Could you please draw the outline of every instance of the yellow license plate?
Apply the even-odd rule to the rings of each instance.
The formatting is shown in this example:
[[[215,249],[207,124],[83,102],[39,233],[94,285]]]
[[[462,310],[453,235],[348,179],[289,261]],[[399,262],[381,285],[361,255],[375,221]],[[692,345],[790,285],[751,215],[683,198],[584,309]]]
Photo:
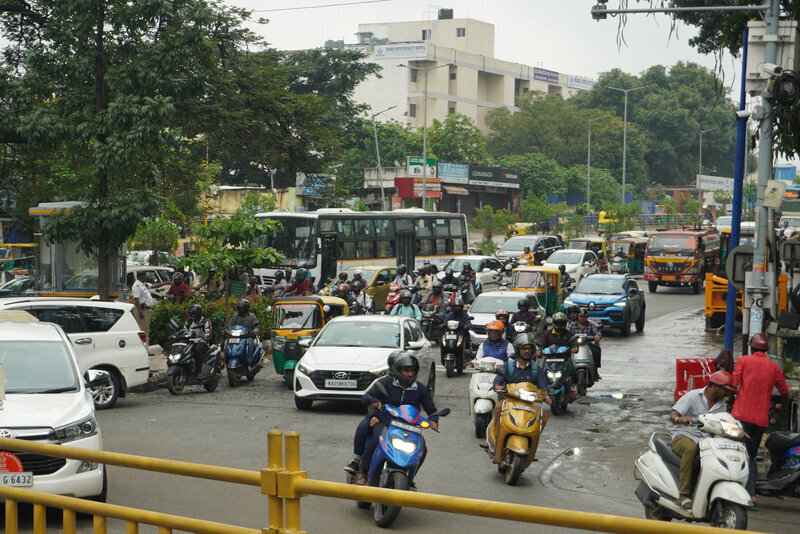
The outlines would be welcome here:
[[[293,340],[298,339],[299,335],[297,334],[287,334],[286,337],[286,339],[289,339]]]
[[[674,281],[676,280],[676,276],[672,275],[663,275],[662,277],[663,281]]]

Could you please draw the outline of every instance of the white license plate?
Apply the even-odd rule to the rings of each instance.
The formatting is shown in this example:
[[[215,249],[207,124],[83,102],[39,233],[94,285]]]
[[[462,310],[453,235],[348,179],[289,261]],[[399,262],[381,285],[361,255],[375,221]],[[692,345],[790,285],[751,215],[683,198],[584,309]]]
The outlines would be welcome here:
[[[347,380],[325,379],[325,388],[341,388],[356,389],[358,385],[356,380]]]
[[[398,421],[392,421],[391,425],[410,432],[417,433],[422,433],[419,427],[402,422]]]
[[[494,375],[483,373],[479,375],[478,380],[479,383],[493,383],[495,378]]]
[[[17,473],[0,473],[0,485],[18,487],[27,487],[32,486],[33,481],[32,478],[32,472],[19,472]]]
[[[445,337],[446,340],[455,340],[457,339],[457,335],[455,334],[447,334]]]

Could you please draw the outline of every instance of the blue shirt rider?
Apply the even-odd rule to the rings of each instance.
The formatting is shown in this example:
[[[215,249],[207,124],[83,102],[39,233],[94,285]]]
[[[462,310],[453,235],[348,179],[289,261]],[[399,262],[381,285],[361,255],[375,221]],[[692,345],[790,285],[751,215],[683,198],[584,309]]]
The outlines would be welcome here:
[[[400,302],[392,308],[390,315],[402,315],[410,317],[420,321],[422,320],[422,315],[418,306],[411,303],[412,297],[411,291],[403,290],[401,293]]]
[[[476,360],[486,357],[490,357],[505,361],[514,357],[515,353],[513,345],[503,338],[504,327],[501,321],[498,320],[489,322],[486,326],[487,338],[484,342],[480,344],[476,356]]]

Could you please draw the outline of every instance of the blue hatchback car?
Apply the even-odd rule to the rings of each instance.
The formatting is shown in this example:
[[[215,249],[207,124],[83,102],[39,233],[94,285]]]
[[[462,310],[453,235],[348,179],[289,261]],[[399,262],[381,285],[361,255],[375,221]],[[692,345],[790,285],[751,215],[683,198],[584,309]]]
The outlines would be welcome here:
[[[630,333],[631,325],[635,324],[637,331],[643,331],[645,323],[645,311],[646,307],[644,293],[630,275],[610,274],[592,274],[581,279],[564,303],[565,310],[572,306],[586,308],[590,318],[600,322],[605,326],[619,330],[624,337]]]

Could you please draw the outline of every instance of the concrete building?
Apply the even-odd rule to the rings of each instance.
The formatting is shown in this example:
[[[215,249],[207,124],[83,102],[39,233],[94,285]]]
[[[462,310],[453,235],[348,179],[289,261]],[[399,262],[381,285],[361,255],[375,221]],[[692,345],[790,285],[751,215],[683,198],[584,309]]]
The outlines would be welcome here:
[[[341,41],[328,41],[325,46],[357,49],[367,54],[367,61],[382,65],[381,78],[371,76],[356,88],[354,95],[356,101],[368,104],[375,112],[394,106],[403,111],[408,125],[422,128],[425,112],[425,77],[428,82],[427,117],[428,126],[434,118],[443,121],[448,114],[457,112],[472,118],[482,131],[487,132],[485,117],[491,109],[506,107],[515,112],[518,98],[528,91],[540,91],[547,94],[558,94],[566,98],[581,90],[591,89],[595,82],[587,78],[494,58],[495,28],[493,24],[471,19],[453,19],[453,9],[441,9],[437,20],[358,24],[357,44],[346,44]]]

